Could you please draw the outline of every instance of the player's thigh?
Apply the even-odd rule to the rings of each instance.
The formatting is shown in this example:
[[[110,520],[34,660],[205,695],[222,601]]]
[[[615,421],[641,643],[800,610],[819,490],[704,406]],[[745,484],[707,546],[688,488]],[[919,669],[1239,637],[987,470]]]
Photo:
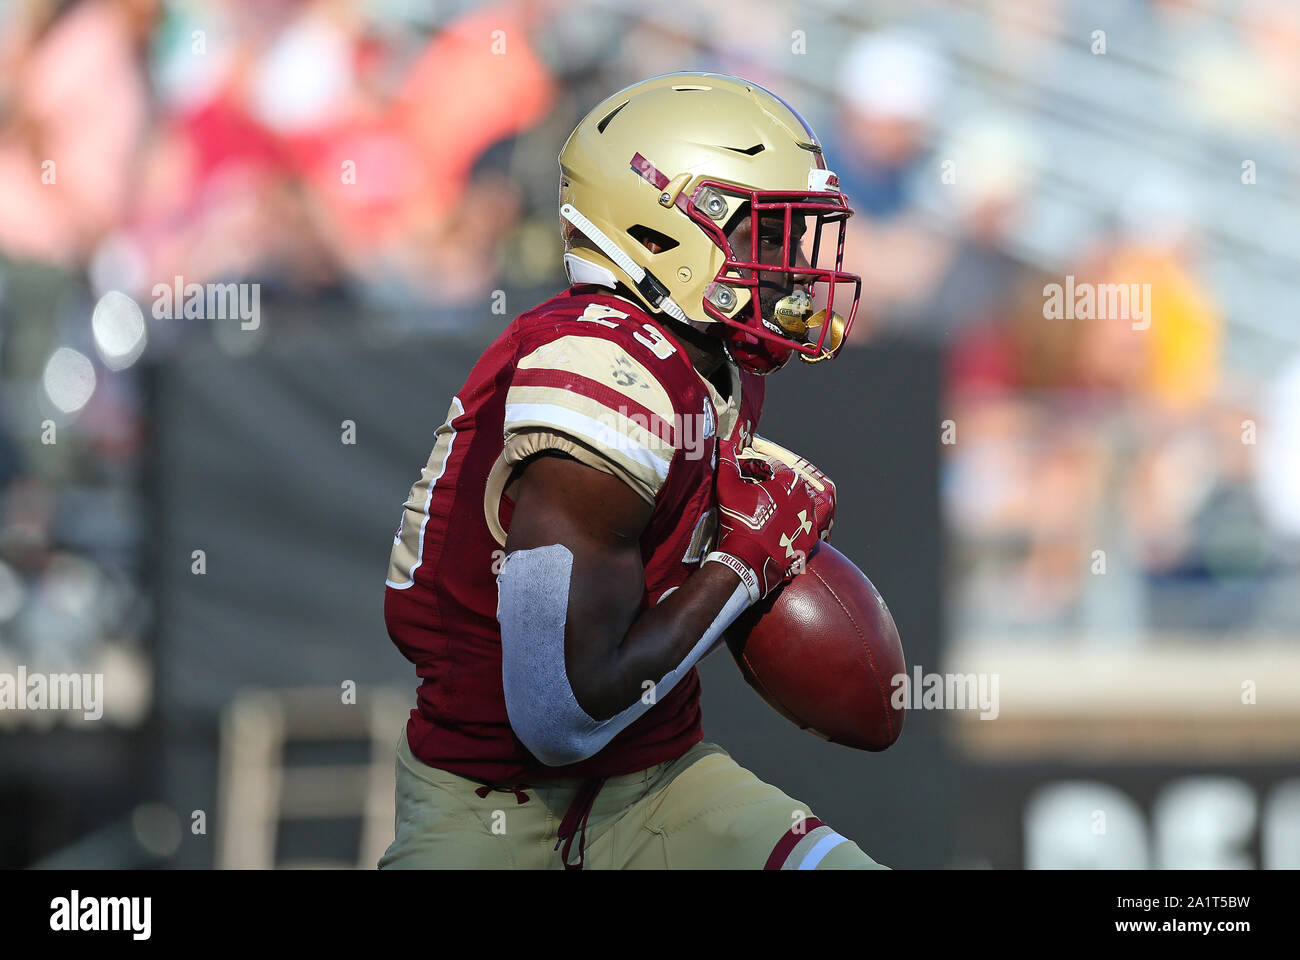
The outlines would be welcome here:
[[[400,749],[396,767],[396,807],[394,840],[378,863],[379,869],[488,869],[535,868],[543,864],[533,862],[540,844],[527,840],[538,817],[545,817],[545,810],[529,808],[529,804],[517,806],[512,796],[493,794],[481,799],[474,793],[474,782],[403,759]]]
[[[680,770],[670,770],[665,786],[646,798],[645,830],[659,837],[667,867],[678,869],[863,869],[882,868],[852,841],[820,822],[806,804],[794,799],[736,763],[721,747],[703,742],[682,757]]]

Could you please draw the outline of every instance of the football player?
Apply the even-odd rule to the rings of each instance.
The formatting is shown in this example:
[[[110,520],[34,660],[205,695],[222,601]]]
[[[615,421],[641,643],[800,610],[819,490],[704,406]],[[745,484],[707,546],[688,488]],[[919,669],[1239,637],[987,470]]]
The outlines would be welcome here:
[[[702,738],[697,662],[718,646],[735,617],[790,578],[834,521],[835,485],[808,462],[757,435],[766,377],[795,356],[814,364],[835,356],[853,324],[861,281],[840,269],[849,207],[811,129],[785,101],[754,83],[717,74],[675,74],[640,82],[607,99],[582,120],[561,150],[559,203],[569,289],[515,319],[486,351],[452,401],[425,468],[410,492],[391,553],[385,612],[390,636],[421,677],[416,706],[398,744],[396,836],[380,867],[647,868],[870,868],[879,866],[856,845]]]

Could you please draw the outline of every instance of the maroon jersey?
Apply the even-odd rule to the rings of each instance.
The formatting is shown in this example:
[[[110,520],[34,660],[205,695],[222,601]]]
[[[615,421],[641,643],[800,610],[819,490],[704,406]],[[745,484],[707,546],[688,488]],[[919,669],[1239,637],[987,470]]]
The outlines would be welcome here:
[[[698,675],[694,669],[655,705],[595,755],[573,766],[548,767],[533,757],[512,732],[504,703],[496,583],[513,506],[508,494],[513,469],[540,450],[558,450],[622,479],[654,507],[640,542],[645,580],[643,611],[686,580],[713,546],[717,512],[713,492],[717,439],[737,434],[745,445],[758,425],[764,390],[763,380],[729,363],[730,389],[727,398],[700,376],[668,328],[632,302],[579,285],[520,316],[486,350],[453,400],[422,474],[410,491],[391,555],[384,610],[390,636],[422,680],[406,732],[413,754],[428,765],[494,783],[555,777],[623,775],[678,757],[702,738]]]

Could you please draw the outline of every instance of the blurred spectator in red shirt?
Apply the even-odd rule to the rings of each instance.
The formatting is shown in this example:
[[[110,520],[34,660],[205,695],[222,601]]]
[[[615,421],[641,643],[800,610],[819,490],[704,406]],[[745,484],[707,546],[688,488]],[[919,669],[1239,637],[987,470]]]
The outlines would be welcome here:
[[[158,0],[79,0],[70,4],[29,5],[26,18],[19,17],[0,52],[0,183],[4,183],[4,202],[0,206],[0,251],[14,258],[66,265],[85,257],[96,242],[121,218],[127,202],[140,143],[148,116],[147,88],[141,54],[157,15]]]

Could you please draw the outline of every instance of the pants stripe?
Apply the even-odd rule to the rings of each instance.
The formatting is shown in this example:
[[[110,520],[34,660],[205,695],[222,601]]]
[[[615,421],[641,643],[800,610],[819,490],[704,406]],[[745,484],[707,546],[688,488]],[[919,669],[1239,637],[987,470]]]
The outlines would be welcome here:
[[[811,870],[816,868],[817,866],[832,849],[845,842],[847,838],[833,832],[819,840],[803,859],[797,869],[802,870]]]
[[[782,836],[773,849],[764,867],[765,870],[780,870],[785,861],[798,843],[811,831],[825,825],[817,817],[806,817],[800,823],[793,826]]]

